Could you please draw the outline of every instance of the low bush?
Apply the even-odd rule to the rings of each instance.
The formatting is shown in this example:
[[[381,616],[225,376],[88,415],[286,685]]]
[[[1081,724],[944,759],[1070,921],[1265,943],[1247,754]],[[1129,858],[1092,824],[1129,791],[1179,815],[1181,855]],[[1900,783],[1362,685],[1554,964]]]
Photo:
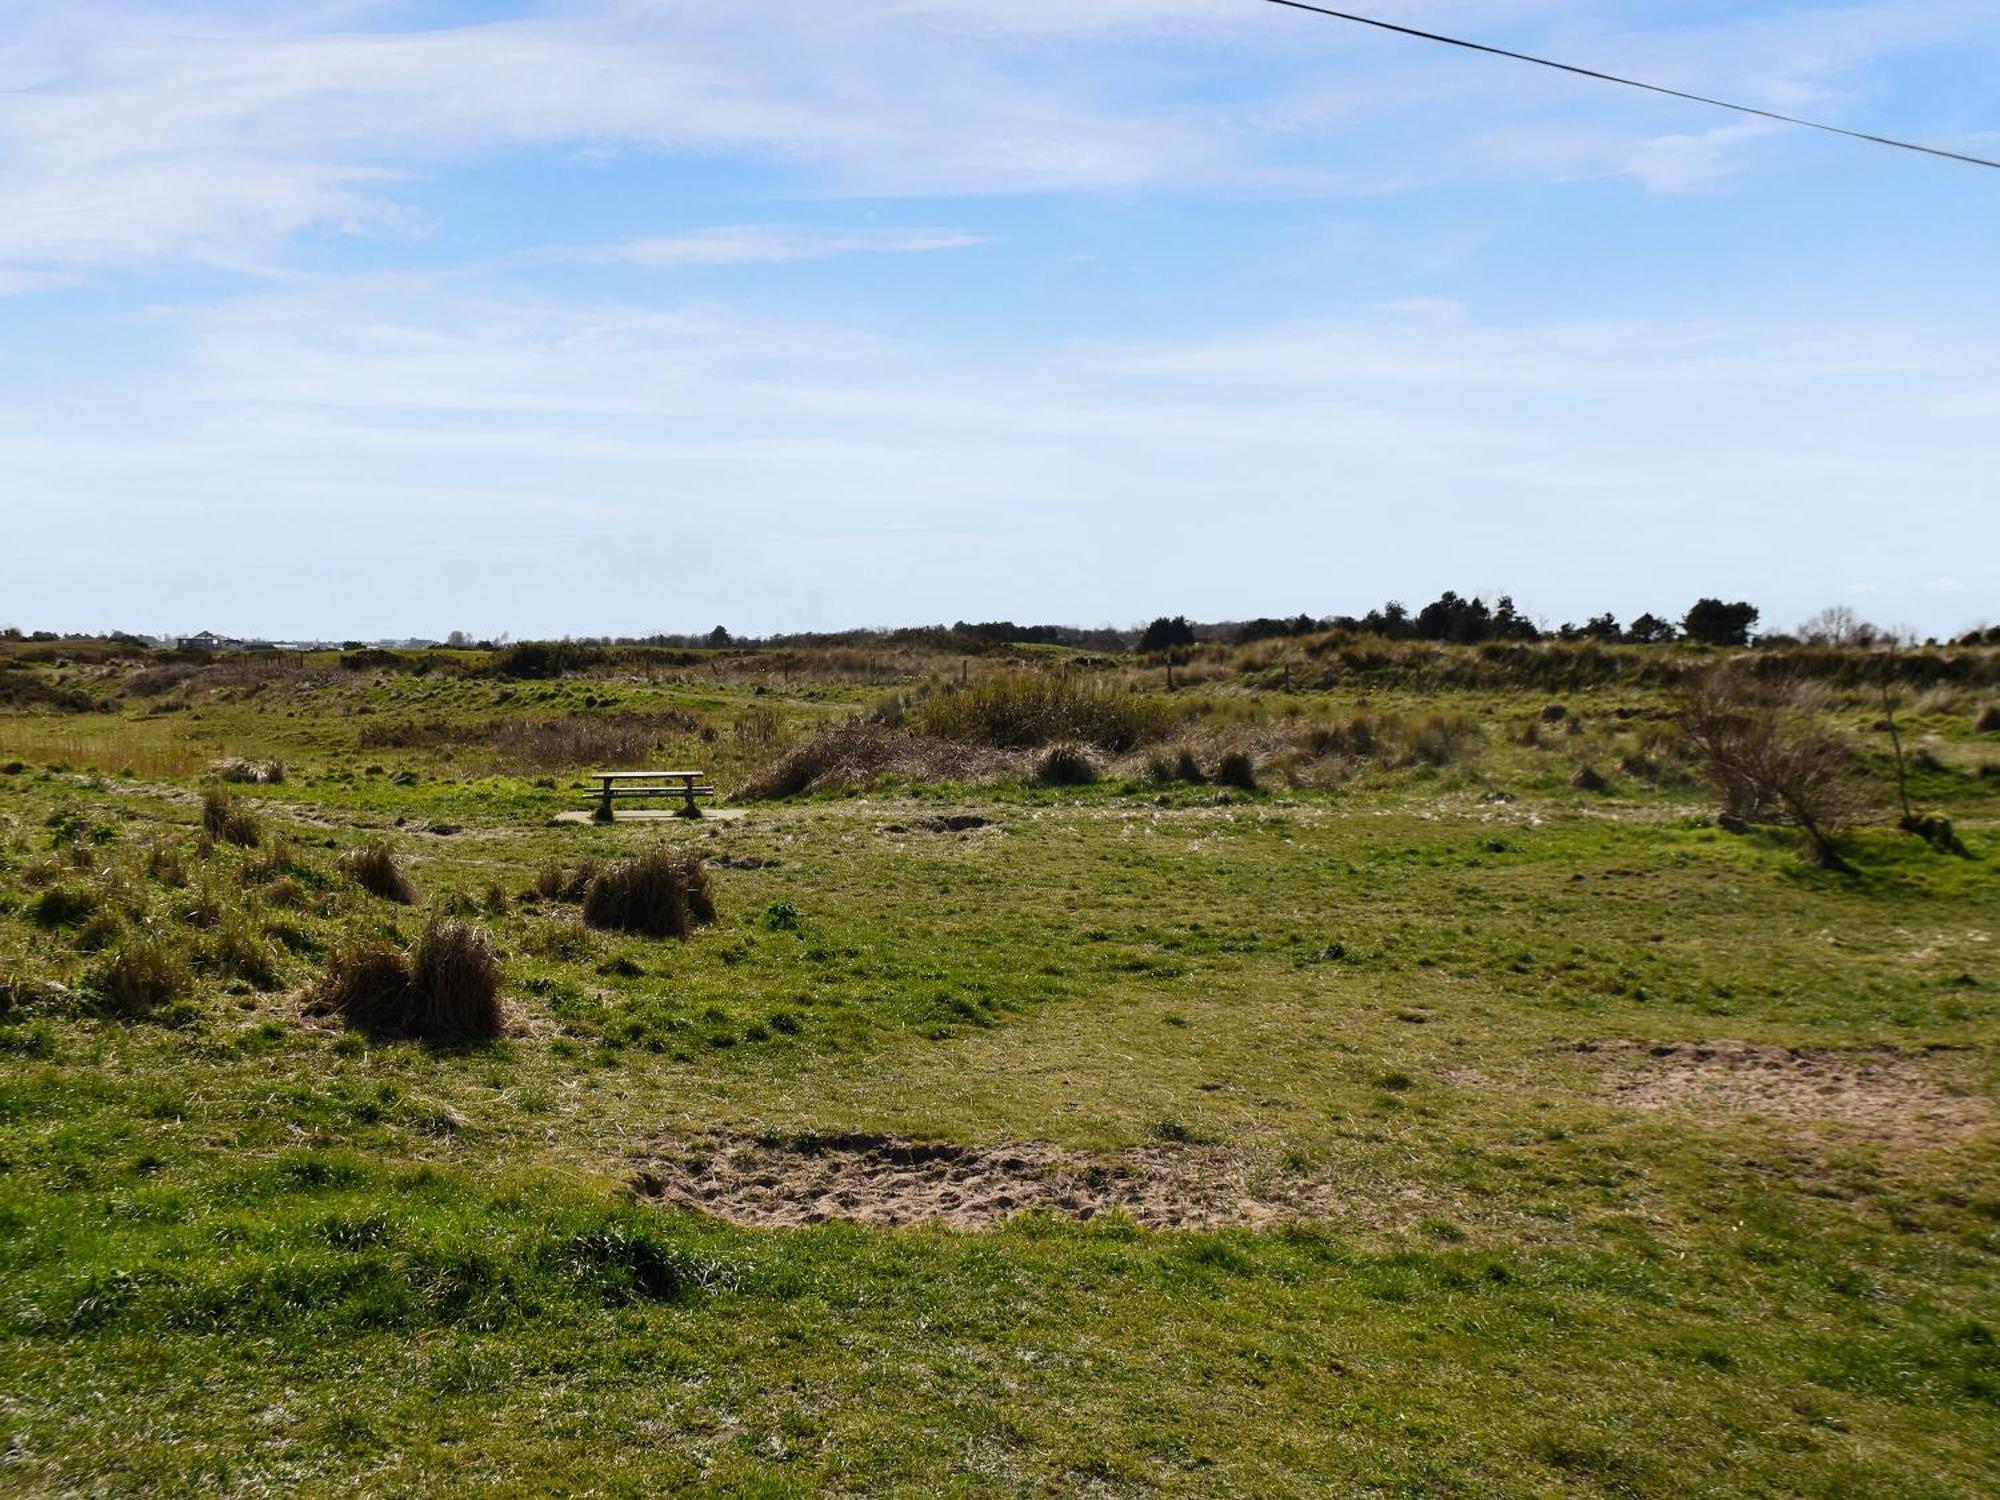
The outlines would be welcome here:
[[[605,660],[605,652],[600,648],[567,641],[528,641],[517,643],[503,650],[493,661],[492,670],[498,675],[506,678],[531,680],[552,678],[600,664]]]
[[[256,847],[262,840],[262,826],[253,812],[238,805],[226,789],[216,786],[208,789],[203,795],[202,820],[204,831],[213,839],[243,847]]]
[[[505,1023],[500,994],[501,968],[484,931],[457,920],[433,916],[413,950],[381,939],[357,939],[341,945],[332,952],[307,1004],[314,1013],[337,1015],[348,1025],[373,1033],[445,1042],[486,1040],[499,1035]]]
[[[412,883],[396,861],[393,848],[386,841],[375,841],[363,849],[350,852],[342,861],[342,868],[355,883],[373,895],[399,904],[408,905],[415,901],[416,893]]]
[[[652,937],[688,937],[695,926],[712,923],[717,916],[707,871],[699,858],[677,855],[662,849],[605,868],[595,876],[583,898],[583,920],[587,926],[602,930],[633,932]]]

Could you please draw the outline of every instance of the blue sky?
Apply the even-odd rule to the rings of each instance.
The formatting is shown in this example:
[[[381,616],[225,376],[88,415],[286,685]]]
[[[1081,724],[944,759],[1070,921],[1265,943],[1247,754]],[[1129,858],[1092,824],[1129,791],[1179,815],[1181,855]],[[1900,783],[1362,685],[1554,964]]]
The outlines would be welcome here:
[[[614,0],[153,4],[0,0],[0,618],[32,627],[334,635],[775,630],[993,617],[1085,623],[1363,609],[1386,598],[1503,590],[1552,623],[1605,609],[1678,613],[1700,593],[1752,598],[1780,628],[1831,602],[1932,634],[2000,615],[2000,176],[1325,22],[1250,0]],[[1380,0],[1395,19],[1852,126],[2000,156],[2000,8],[1985,0],[1836,4]]]

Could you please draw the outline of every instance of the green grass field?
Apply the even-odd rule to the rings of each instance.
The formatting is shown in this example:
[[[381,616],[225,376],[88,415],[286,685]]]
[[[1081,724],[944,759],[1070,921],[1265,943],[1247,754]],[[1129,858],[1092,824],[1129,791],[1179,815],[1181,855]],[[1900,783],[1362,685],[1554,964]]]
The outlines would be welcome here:
[[[1845,836],[1852,876],[1813,867],[1788,829],[1727,834],[1648,671],[1555,687],[1483,672],[1347,681],[1312,658],[1241,652],[1197,660],[1169,693],[1155,668],[1097,667],[1200,762],[1240,744],[1258,767],[1255,790],[1149,776],[1146,745],[1103,752],[1095,784],[1048,788],[1015,771],[941,782],[902,771],[777,801],[724,797],[707,819],[582,824],[579,772],[605,761],[702,765],[730,792],[846,714],[950,728],[952,662],[612,664],[554,682],[504,682],[465,662],[344,671],[332,661],[198,667],[164,688],[108,654],[22,661],[0,742],[0,1491],[26,1494],[1978,1496],[2000,1492],[2000,735],[1974,730],[1994,688],[1912,687],[1900,713],[1920,804],[1951,816],[1969,854],[1944,853],[1875,817]],[[471,1046],[384,1040],[307,1013],[301,998],[343,938],[412,938],[434,909],[487,927],[504,963],[508,1034]],[[549,874],[666,845],[707,861],[720,919],[683,942],[591,930]],[[253,848],[202,837],[201,791],[227,756],[284,763],[283,780],[230,787],[262,826]],[[1849,681],[1828,706],[1881,808],[1893,803],[1877,699]],[[342,855],[386,839],[417,891],[407,907],[369,895],[342,874]],[[108,1001],[119,955],[146,944],[185,973],[139,1004]]]

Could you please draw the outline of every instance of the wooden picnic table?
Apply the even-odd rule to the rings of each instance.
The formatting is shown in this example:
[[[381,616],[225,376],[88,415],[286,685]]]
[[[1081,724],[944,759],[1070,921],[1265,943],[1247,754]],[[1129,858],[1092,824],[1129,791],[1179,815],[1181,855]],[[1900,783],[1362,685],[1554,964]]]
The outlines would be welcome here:
[[[644,770],[640,771],[603,771],[588,773],[587,779],[600,783],[600,790],[591,797],[597,805],[596,817],[602,821],[612,821],[614,798],[676,796],[684,799],[683,816],[700,817],[696,797],[715,795],[714,787],[701,783],[703,772],[692,770]]]

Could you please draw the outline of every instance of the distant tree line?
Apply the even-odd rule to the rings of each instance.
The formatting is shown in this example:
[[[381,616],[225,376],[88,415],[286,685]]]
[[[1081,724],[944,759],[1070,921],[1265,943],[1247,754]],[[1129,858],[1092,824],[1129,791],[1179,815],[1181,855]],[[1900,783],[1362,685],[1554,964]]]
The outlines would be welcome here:
[[[1761,610],[1748,601],[1703,597],[1676,619],[1648,612],[1624,622],[1610,612],[1550,627],[1521,612],[1509,594],[1489,600],[1448,590],[1415,611],[1396,599],[1361,614],[1298,615],[1212,622],[1197,622],[1184,615],[1160,616],[1139,629],[1018,623],[1008,620],[746,636],[717,625],[705,633],[577,636],[540,640],[476,639],[466,631],[452,631],[443,643],[447,649],[484,651],[505,659],[507,676],[555,676],[591,663],[592,653],[615,647],[673,653],[708,651],[774,651],[842,647],[868,650],[907,649],[979,653],[1025,646],[1052,646],[1084,651],[1161,653],[1206,643],[1240,644],[1336,630],[1386,639],[1474,645],[1491,642],[1592,641],[1610,644],[1651,645],[1683,641],[1717,647],[1796,644],[1864,648],[1911,640],[1911,634],[1873,625],[1842,604],[1822,610],[1790,632],[1759,631]],[[145,650],[159,643],[127,632],[29,632],[0,626],[0,642],[113,642]],[[1955,638],[1959,646],[2000,646],[2000,628],[1981,625]],[[350,640],[341,648],[357,658],[380,649]]]
[[[1714,646],[1742,646],[1750,643],[1761,613],[1749,602],[1701,598],[1677,621],[1645,612],[1625,626],[1609,611],[1582,623],[1546,628],[1520,611],[1509,594],[1492,602],[1447,591],[1415,612],[1395,599],[1362,615],[1298,616],[1201,625],[1180,616],[1155,618],[1140,634],[1135,648],[1143,652],[1166,650],[1204,640],[1243,643],[1335,630],[1390,639],[1474,645],[1492,641],[1590,640],[1626,644],[1658,644],[1682,639]]]

